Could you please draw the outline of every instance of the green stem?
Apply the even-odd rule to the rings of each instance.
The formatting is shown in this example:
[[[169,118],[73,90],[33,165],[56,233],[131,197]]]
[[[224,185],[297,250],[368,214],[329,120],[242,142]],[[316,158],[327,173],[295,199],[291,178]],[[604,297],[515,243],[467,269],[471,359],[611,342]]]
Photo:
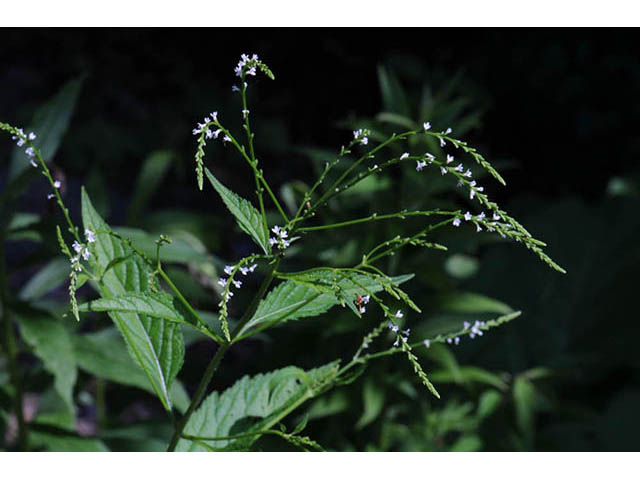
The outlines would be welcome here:
[[[191,305],[186,299],[175,285],[161,267],[158,266],[157,270],[156,270],[169,287],[192,316],[195,318],[202,328],[197,329],[210,337],[219,344],[225,343],[223,339],[213,332],[210,327]]]
[[[398,212],[396,213],[379,215],[373,214],[367,217],[331,224],[308,227],[303,227],[296,230],[300,232],[323,230],[344,227],[372,221],[376,221],[396,218],[403,219],[406,217],[415,216],[446,215],[453,215],[457,213],[455,212],[444,211],[437,209],[438,210],[424,211]]]
[[[272,281],[280,261],[278,257],[266,278],[263,281],[253,300],[232,332],[232,341],[221,344],[216,353],[208,365],[186,412],[178,422],[171,440],[168,447],[167,451],[174,451],[178,442],[189,419],[197,407],[201,402],[205,394],[213,376],[227,351],[233,344],[238,333],[251,318],[255,312],[259,303]]]

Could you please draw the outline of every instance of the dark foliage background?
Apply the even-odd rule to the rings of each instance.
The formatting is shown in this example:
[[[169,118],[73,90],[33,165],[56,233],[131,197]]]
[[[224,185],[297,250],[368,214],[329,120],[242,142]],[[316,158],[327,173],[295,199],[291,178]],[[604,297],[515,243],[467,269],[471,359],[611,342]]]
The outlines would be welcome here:
[[[158,233],[177,224],[196,234],[216,257],[233,261],[252,246],[226,227],[229,220],[214,193],[195,189],[193,124],[214,108],[237,129],[240,106],[231,93],[234,66],[240,53],[259,53],[276,74],[276,82],[259,79],[250,99],[259,157],[271,181],[279,187],[292,180],[312,181],[314,170],[302,147],[336,151],[350,135],[348,128],[357,121],[400,106],[381,96],[379,66],[399,80],[412,114],[426,84],[437,93],[455,80],[442,116],[466,125],[465,138],[505,171],[506,190],[492,185],[493,196],[550,246],[549,254],[570,272],[561,277],[515,247],[457,239],[453,250],[474,261],[471,274],[444,276],[443,261],[407,256],[390,267],[431,278],[411,293],[424,303],[445,288],[481,293],[525,312],[521,318],[479,343],[454,350],[459,365],[475,365],[499,374],[504,383],[497,408],[482,416],[477,408],[491,396],[481,381],[457,378],[444,352],[423,360],[428,371],[437,367],[454,379],[444,384],[441,404],[425,399],[427,393],[413,387],[403,361],[381,362],[353,385],[312,406],[308,434],[331,449],[638,450],[640,387],[636,295],[640,259],[638,206],[640,95],[640,60],[637,54],[638,33],[632,30],[378,29],[265,30],[183,29],[4,29],[0,65],[0,120],[27,126],[35,110],[71,79],[87,74],[68,132],[55,159],[55,169],[65,177],[65,199],[77,219],[81,185],[86,185],[110,224],[136,226]],[[253,373],[290,364],[310,366],[350,354],[362,331],[332,313],[238,347],[226,360],[215,388],[229,386],[244,372]],[[152,397],[137,390],[108,384],[106,429],[139,423],[163,438],[162,410]],[[170,150],[174,160],[143,212],[129,213],[140,167],[151,151]],[[11,288],[17,291],[56,249],[24,240],[7,242]],[[249,173],[221,148],[210,149],[207,160],[223,181],[250,198]],[[205,342],[192,342],[180,377],[191,392],[213,351]],[[58,214],[46,200],[47,186],[40,179],[32,184],[20,204],[20,211],[39,213],[45,220]],[[415,185],[400,182],[399,191],[379,190],[349,211],[360,213],[394,195],[412,201],[423,192]],[[215,296],[185,275],[184,286],[193,290],[202,306],[215,305]],[[0,188],[6,185],[11,142],[0,142]],[[148,448],[150,443],[114,440],[108,446],[117,449]],[[77,391],[95,392],[90,375],[79,380]],[[96,417],[91,401],[79,415],[91,423]],[[384,378],[384,388],[375,388],[366,378]],[[328,235],[323,248],[346,240]],[[65,301],[65,285],[49,294]],[[281,449],[287,446],[264,441],[260,448]],[[374,419],[363,421],[361,415],[369,404]],[[21,359],[27,369],[33,364],[28,354]],[[33,387],[41,373],[33,372]]]

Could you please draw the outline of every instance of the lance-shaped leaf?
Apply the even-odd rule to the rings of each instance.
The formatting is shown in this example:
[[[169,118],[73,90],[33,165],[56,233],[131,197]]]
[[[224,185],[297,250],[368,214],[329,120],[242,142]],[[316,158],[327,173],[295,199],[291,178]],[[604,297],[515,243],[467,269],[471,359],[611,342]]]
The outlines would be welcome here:
[[[350,274],[334,279],[333,272],[319,271],[311,275],[305,274],[300,281],[288,280],[282,283],[272,290],[260,303],[253,317],[243,329],[242,334],[253,327],[262,327],[266,324],[273,326],[291,320],[316,316],[324,313],[334,306],[340,304],[344,299],[345,304],[351,306],[357,294],[364,295],[363,287],[372,293],[380,292],[384,287],[379,281],[372,277],[360,274]],[[412,278],[414,274],[408,274],[390,278],[393,284],[398,285]],[[334,283],[339,289],[333,288]]]
[[[181,313],[173,306],[173,296],[163,292],[132,292],[120,296],[108,298],[100,298],[86,303],[79,306],[79,311],[118,312],[134,313],[178,323],[188,324]]]
[[[269,253],[270,249],[268,241],[268,231],[262,219],[260,212],[247,200],[239,196],[220,183],[208,169],[205,169],[206,174],[213,187],[218,193],[229,210],[234,216],[238,224],[243,231],[252,237],[257,244],[263,249],[265,253]]]
[[[21,333],[26,342],[33,347],[35,354],[42,359],[44,366],[54,377],[54,387],[70,411],[73,411],[73,390],[77,375],[76,363],[70,336],[66,329],[55,319],[43,312],[30,315],[20,313],[19,318]]]
[[[109,315],[122,334],[131,356],[146,374],[154,390],[167,410],[171,408],[169,392],[171,385],[182,365],[184,357],[184,340],[178,323],[143,314],[121,311],[110,311]],[[95,210],[83,188],[82,197],[82,212],[84,227],[96,233],[96,242],[89,244],[92,255],[89,261],[95,274],[103,279],[98,286],[102,299],[110,299],[133,293],[151,293],[149,282],[150,268],[137,254],[105,271],[113,259],[131,254],[131,248],[123,241],[110,234],[110,228]]]
[[[270,428],[303,403],[323,391],[338,374],[338,361],[309,371],[292,366],[264,374],[260,374],[253,377],[245,376],[221,394],[213,392],[194,413],[185,427],[184,434],[199,437],[222,437],[247,433]],[[253,436],[232,440],[193,440],[181,439],[177,446],[177,451],[205,451],[213,449],[246,449],[259,438],[259,434]]]

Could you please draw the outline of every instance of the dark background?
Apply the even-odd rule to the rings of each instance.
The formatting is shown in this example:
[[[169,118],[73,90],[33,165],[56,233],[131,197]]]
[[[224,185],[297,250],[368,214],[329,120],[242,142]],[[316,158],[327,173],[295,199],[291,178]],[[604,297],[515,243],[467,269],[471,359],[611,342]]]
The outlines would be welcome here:
[[[190,133],[195,123],[213,109],[237,128],[238,99],[230,95],[234,68],[240,53],[258,53],[277,75],[275,83],[259,76],[250,97],[259,155],[268,177],[277,186],[290,178],[312,180],[312,169],[295,148],[312,145],[335,151],[349,136],[344,120],[375,115],[383,109],[377,74],[379,64],[394,69],[415,100],[422,84],[443,85],[457,74],[460,90],[483,115],[465,137],[489,158],[511,165],[505,176],[509,188],[500,190],[496,198],[507,205],[551,245],[550,254],[570,272],[561,280],[548,280],[556,273],[540,273],[539,266],[520,262],[527,252],[502,258],[493,251],[483,253],[480,274],[465,286],[522,308],[526,313],[521,327],[513,327],[501,340],[512,343],[486,362],[485,366],[513,372],[546,364],[560,372],[545,386],[554,406],[536,417],[536,431],[541,432],[531,444],[485,439],[485,449],[637,450],[638,357],[634,346],[638,337],[636,302],[639,265],[637,198],[640,108],[640,64],[637,31],[620,29],[515,30],[505,29],[93,29],[3,29],[0,56],[0,118],[12,124],[27,125],[35,109],[72,78],[87,74],[69,129],[55,162],[66,178],[66,200],[77,215],[80,186],[99,178],[108,199],[110,223],[123,225],[141,161],[153,150],[166,149],[176,152],[177,162],[148,207],[150,211],[172,207],[207,213],[221,206],[196,191],[193,170],[194,140]],[[240,186],[248,172],[234,167],[219,149],[212,160],[224,180]],[[40,212],[47,209],[44,184],[33,186],[24,200],[23,209]],[[237,256],[239,246],[224,235],[214,240],[215,253],[224,258]],[[611,178],[628,179],[623,195],[612,195]],[[363,438],[351,438],[351,448],[364,449]],[[2,141],[0,158],[7,158],[11,145]],[[20,272],[11,278],[16,288],[26,279]],[[11,244],[9,254],[23,252],[23,245]],[[7,180],[5,167],[0,174],[0,187]],[[503,430],[491,426],[486,436]]]

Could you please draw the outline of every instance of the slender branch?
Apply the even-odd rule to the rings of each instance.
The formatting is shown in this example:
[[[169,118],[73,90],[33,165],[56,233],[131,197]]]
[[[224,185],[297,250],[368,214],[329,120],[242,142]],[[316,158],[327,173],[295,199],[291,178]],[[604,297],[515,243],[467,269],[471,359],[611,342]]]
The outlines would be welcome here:
[[[378,215],[374,213],[367,217],[331,224],[308,227],[303,227],[298,229],[299,232],[323,230],[337,228],[345,227],[367,222],[398,218],[403,220],[405,217],[416,216],[445,215],[453,215],[457,212],[449,211],[444,211],[437,209],[436,210],[426,211],[415,211],[407,212],[407,211],[388,214]]]
[[[251,303],[238,323],[231,334],[232,338],[232,342],[226,342],[220,345],[216,353],[208,365],[188,408],[185,413],[176,425],[174,433],[166,451],[174,451],[186,425],[189,419],[197,407],[201,402],[205,394],[213,376],[227,351],[235,341],[237,335],[254,314],[260,301],[274,278],[280,259],[278,258],[274,263],[270,272],[265,278]]]

